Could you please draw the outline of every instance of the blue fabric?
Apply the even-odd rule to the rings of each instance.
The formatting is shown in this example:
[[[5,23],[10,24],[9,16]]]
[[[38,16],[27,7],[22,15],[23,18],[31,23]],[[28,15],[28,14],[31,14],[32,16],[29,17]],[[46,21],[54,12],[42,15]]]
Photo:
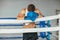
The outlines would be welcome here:
[[[30,11],[27,13],[27,17],[25,17],[25,20],[30,20],[35,21],[35,20],[38,16],[38,14],[36,12]]]
[[[40,21],[39,26],[40,24],[40,28],[45,28],[45,21]],[[41,38],[45,38],[46,36],[46,32],[40,32],[40,36]]]
[[[51,27],[50,20],[48,20],[46,24],[48,27]]]
[[[40,32],[40,36],[41,38],[45,38],[46,36],[46,32]]]
[[[46,27],[45,26],[45,21],[40,21],[39,26],[40,24],[40,28]]]
[[[50,23],[49,19],[46,24],[45,22],[46,21],[40,21],[39,26],[40,24],[40,28],[45,28],[46,25],[49,27],[51,26]],[[47,36],[47,40],[51,39],[50,38],[50,33],[48,33],[48,37],[46,34],[46,32],[40,32],[40,36],[41,38],[45,38]]]

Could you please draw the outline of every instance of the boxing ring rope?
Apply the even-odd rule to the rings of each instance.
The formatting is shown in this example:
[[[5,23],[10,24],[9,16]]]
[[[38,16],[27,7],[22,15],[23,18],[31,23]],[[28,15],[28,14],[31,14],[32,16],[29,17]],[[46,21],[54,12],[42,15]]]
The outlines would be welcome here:
[[[42,21],[49,20],[59,19],[59,26],[55,27],[45,28],[31,28],[19,29],[0,29],[0,34],[4,34],[7,33],[5,34],[10,33],[10,34],[13,33],[20,33],[33,32],[40,32],[53,31],[59,31],[59,40],[60,40],[60,14],[58,15],[50,16],[41,18],[37,18],[36,21],[33,21],[36,22]],[[22,20],[10,19],[12,20],[8,19],[4,19],[6,20],[0,19],[0,24],[14,24],[14,23],[18,24],[18,23],[20,24],[23,23],[21,24],[26,23],[32,22],[31,20]]]
[[[9,34],[14,33],[23,33],[34,32],[42,32],[53,31],[59,31],[60,29],[60,27],[52,27],[48,28],[31,28],[19,29],[0,29],[0,34],[6,34],[11,33]]]
[[[22,20],[10,19],[0,19],[0,24],[4,23],[7,24],[7,23],[9,24],[12,23],[10,24],[19,23],[28,23],[33,21],[29,20]],[[34,22],[40,21],[44,21],[49,20],[58,19],[59,17],[59,15],[54,15],[56,16],[51,16],[39,18],[37,18]]]

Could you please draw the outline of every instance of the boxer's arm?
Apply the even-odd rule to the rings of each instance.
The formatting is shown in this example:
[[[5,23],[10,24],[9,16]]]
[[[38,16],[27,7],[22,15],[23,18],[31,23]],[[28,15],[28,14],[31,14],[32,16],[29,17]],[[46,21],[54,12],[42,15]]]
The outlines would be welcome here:
[[[20,11],[17,17],[18,20],[23,20],[25,16],[26,10],[27,9],[22,9],[21,12]],[[35,23],[31,23],[27,25],[24,25],[24,28],[34,28],[35,27]]]
[[[36,9],[35,12],[39,14],[38,18],[44,17],[43,16],[40,10]]]
[[[25,9],[22,9],[21,12],[18,13],[17,19],[19,20],[23,20],[25,16]]]

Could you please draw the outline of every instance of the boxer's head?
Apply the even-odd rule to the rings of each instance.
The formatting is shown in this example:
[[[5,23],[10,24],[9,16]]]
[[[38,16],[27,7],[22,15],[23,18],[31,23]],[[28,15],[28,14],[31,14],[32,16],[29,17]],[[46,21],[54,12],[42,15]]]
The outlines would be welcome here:
[[[29,10],[27,11],[35,11],[35,5],[33,4],[29,4],[27,9]]]

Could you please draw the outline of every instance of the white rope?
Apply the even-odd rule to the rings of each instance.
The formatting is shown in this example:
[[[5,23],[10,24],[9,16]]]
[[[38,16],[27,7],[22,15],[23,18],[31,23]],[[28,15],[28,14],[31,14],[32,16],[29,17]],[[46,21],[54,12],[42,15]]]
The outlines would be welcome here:
[[[4,23],[8,24],[11,23],[9,24],[18,23],[28,23],[33,21],[29,20],[13,20],[5,19],[7,20],[1,19],[0,22],[0,24],[6,24]],[[51,20],[60,18],[59,15],[53,15],[55,16],[51,16],[39,18],[36,19],[35,22],[48,20]]]
[[[0,34],[7,33],[21,33],[34,32],[40,32],[53,31],[59,31],[60,29],[60,27],[58,26],[56,27],[44,28],[33,28],[21,29],[0,29]],[[32,22],[31,20],[27,21],[29,20],[0,20],[0,23],[21,23]],[[39,18],[34,22],[46,20],[51,20],[60,18],[60,15],[57,15],[53,16],[46,17],[40,18]]]
[[[50,20],[59,19],[60,17],[60,15],[53,15],[55,16],[51,16],[40,18],[36,19],[35,23],[36,22],[39,21],[43,21]]]
[[[60,30],[60,27],[51,27],[49,28],[32,28],[20,29],[0,29],[0,34],[11,33],[22,33],[33,32],[41,32],[52,31],[56,31]]]
[[[30,20],[10,20],[6,19],[8,20],[0,20],[0,24],[6,24],[4,23],[9,24],[10,23],[11,24],[15,23],[16,24],[21,23],[22,25],[22,23],[33,22]]]

